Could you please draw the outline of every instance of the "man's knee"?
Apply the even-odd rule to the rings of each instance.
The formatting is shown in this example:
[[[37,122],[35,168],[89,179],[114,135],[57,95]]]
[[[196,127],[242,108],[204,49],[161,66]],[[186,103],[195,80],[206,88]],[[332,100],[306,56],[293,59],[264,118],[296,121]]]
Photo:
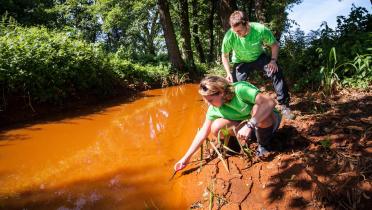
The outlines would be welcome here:
[[[233,82],[241,81],[245,81],[247,80],[249,75],[252,70],[253,72],[253,67],[248,63],[238,63],[240,64],[235,64],[233,68],[234,68],[233,73],[233,78],[235,81]]]
[[[233,78],[233,82],[244,81],[246,81],[247,77],[247,74],[244,72],[240,72],[236,70],[235,69],[232,73]]]

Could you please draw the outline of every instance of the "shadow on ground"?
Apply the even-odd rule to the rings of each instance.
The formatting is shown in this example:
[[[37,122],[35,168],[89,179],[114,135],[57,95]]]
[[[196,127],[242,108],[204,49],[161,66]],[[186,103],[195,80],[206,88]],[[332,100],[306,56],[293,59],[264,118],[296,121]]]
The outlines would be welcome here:
[[[294,197],[289,204],[291,208],[302,208],[310,205],[321,208],[342,209],[369,209],[372,205],[372,144],[371,140],[372,128],[372,96],[365,96],[360,98],[349,100],[339,103],[333,101],[315,102],[310,98],[301,98],[301,102],[294,105],[294,110],[300,111],[301,115],[308,115],[308,119],[313,119],[314,123],[301,131],[297,131],[299,120],[287,122],[278,132],[276,143],[285,140],[285,145],[279,145],[283,152],[293,155],[281,161],[279,173],[272,176],[269,187],[271,191],[269,197],[271,203],[280,200],[288,188],[297,189],[304,191],[313,191],[313,200],[307,200],[300,196]]]

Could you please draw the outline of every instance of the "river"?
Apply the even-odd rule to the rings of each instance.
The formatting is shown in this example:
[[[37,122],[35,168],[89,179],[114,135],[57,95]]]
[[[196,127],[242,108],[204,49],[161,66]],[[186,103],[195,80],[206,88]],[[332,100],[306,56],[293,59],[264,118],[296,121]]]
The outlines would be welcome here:
[[[82,110],[76,110],[73,115],[69,114],[61,117],[57,120],[47,120],[32,124],[23,125],[16,128],[0,131],[0,209],[56,209],[60,210],[77,209],[186,209],[190,206],[183,191],[186,186],[176,179],[169,181],[173,171],[173,165],[186,151],[195,133],[202,123],[207,106],[203,102],[197,92],[197,85],[192,84],[146,91],[134,99],[125,101],[108,106],[96,106],[92,111]]]

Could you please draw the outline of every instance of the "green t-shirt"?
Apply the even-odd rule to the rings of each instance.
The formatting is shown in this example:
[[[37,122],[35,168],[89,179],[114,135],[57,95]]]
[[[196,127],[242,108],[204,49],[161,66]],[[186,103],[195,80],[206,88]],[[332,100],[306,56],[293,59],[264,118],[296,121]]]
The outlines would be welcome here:
[[[263,46],[265,44],[270,46],[274,44],[276,40],[272,33],[268,28],[261,24],[252,22],[248,24],[250,24],[250,32],[244,37],[240,37],[236,34],[230,28],[225,34],[222,45],[222,50],[221,48],[222,53],[228,53],[233,52],[232,57],[232,63],[251,62],[257,60],[258,58],[264,51]]]
[[[206,115],[207,119],[212,120],[212,121],[218,118],[222,118],[237,121],[248,119],[251,117],[251,112],[252,108],[255,104],[255,99],[258,93],[260,93],[259,89],[249,83],[245,81],[241,81],[232,84],[235,90],[235,94],[231,101],[225,103],[220,107],[215,107],[211,105],[209,107]]]

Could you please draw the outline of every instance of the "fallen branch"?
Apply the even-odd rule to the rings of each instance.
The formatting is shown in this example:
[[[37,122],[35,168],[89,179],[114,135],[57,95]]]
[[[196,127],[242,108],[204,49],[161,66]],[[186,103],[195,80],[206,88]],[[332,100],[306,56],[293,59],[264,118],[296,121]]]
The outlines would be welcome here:
[[[213,143],[210,142],[210,144],[215,151],[217,153],[219,158],[222,162],[224,166],[228,173],[229,173],[229,170],[227,165],[225,161],[222,156],[222,155],[218,150]]]

